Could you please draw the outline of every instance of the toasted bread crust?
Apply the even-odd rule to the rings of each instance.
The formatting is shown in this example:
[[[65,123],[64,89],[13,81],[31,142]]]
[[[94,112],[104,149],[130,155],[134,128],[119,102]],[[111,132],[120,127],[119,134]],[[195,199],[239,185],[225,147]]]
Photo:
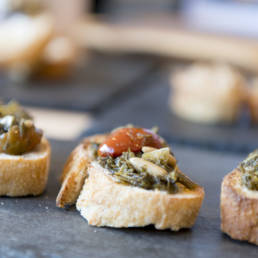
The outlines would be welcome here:
[[[63,208],[68,205],[74,205],[79,195],[87,175],[87,169],[93,158],[88,148],[91,143],[100,143],[104,141],[106,135],[96,135],[94,136],[88,137],[83,140],[72,152],[69,157],[65,165],[62,173],[61,178],[62,185],[56,200],[56,206]]]
[[[0,196],[10,196],[12,197],[16,196],[37,195],[41,194],[44,190],[47,182],[49,169],[50,157],[50,146],[47,140],[43,138],[40,144],[34,151],[21,155],[16,155],[0,154]]]
[[[182,228],[188,228],[192,227],[196,219],[204,197],[204,190],[199,186],[193,191],[188,190],[177,194],[168,194],[167,192],[156,190],[147,190],[137,187],[120,184],[115,182],[107,175],[102,167],[94,161],[88,170],[89,176],[86,181],[76,204],[77,209],[80,211],[82,216],[87,220],[90,225],[99,226],[122,227],[141,227],[152,224],[158,229],[164,229],[168,228],[176,231]]]
[[[258,123],[258,78],[256,81],[255,87],[249,90],[249,96],[248,101],[249,109],[251,114],[251,118],[253,123]]]
[[[221,191],[221,229],[224,233],[228,234],[231,238],[241,240],[245,240],[251,243],[258,245],[258,191],[251,191],[247,189],[241,185],[241,179],[240,170],[236,169],[224,177],[222,184]]]

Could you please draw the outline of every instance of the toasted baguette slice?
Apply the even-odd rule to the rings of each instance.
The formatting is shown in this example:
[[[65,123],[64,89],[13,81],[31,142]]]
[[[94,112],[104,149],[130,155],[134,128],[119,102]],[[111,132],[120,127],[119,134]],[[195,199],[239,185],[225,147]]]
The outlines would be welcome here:
[[[16,15],[8,19],[0,25],[0,65],[7,67],[13,67],[25,65],[31,65],[39,59],[44,48],[49,41],[52,35],[53,31],[53,26],[51,18],[48,15],[45,14],[32,17],[21,15]]]
[[[230,236],[231,238],[241,240],[245,240],[251,243],[258,245],[258,191],[249,190],[241,184],[241,175],[239,170],[236,169],[224,177],[222,184],[221,191],[221,230]]]
[[[76,205],[82,216],[87,220],[90,225],[99,226],[122,227],[141,227],[152,224],[158,229],[164,229],[168,228],[176,231],[182,228],[188,228],[192,227],[196,219],[204,197],[204,191],[200,186],[193,190],[183,190],[176,194],[169,194],[165,191],[153,190],[147,190],[137,187],[129,186],[114,182],[107,174],[104,169],[96,162],[92,162],[88,172],[88,176],[82,190]]]
[[[85,138],[82,143],[77,146],[70,155],[65,165],[62,173],[61,178],[62,185],[56,200],[56,205],[62,208],[66,206],[75,204],[77,199],[79,195],[87,175],[87,170],[91,162],[94,158],[91,152],[88,148],[91,142],[99,143],[103,142],[106,136],[107,135],[96,135],[91,137]]]
[[[246,97],[246,87],[244,79],[240,73],[232,67],[224,65],[193,64],[185,69],[172,74],[171,75],[171,91],[169,103],[170,108],[177,116],[190,121],[201,123],[232,123],[238,118],[243,102]]]
[[[47,182],[49,169],[50,157],[50,146],[47,140],[44,137],[41,142],[34,151],[21,155],[10,155],[2,153],[0,155],[0,196],[16,196],[37,195],[41,194],[44,190]]]

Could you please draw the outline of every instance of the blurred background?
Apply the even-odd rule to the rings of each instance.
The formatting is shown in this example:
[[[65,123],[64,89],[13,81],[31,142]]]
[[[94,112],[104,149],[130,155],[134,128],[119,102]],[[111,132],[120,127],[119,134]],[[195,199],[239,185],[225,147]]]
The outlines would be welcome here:
[[[130,123],[144,127],[159,126],[161,135],[167,138],[169,142],[201,148],[245,153],[258,147],[258,84],[256,78],[258,71],[258,5],[256,1],[218,0],[198,0],[194,1],[180,0],[104,0],[0,0],[0,98],[3,104],[13,99],[18,101],[32,112],[39,126],[43,128],[50,138],[62,140],[76,140],[92,133],[109,131],[114,127]]]

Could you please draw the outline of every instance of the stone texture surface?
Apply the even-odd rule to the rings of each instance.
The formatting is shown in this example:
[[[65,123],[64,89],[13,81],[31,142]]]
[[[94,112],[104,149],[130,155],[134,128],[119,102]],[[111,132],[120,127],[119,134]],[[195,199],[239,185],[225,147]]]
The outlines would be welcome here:
[[[103,102],[110,98],[118,92],[125,90],[130,86],[131,87],[134,81],[143,76],[150,70],[154,63],[153,59],[127,56],[118,56],[104,55],[91,53],[86,57],[83,65],[77,69],[71,77],[59,80],[55,80],[35,78],[27,82],[15,84],[8,81],[4,76],[0,74],[0,90],[1,94],[0,99],[6,101],[10,99],[14,99],[20,102],[24,105],[30,105],[57,108],[73,109],[78,110],[94,110],[100,106]]]
[[[12,198],[0,197],[0,257],[89,257],[93,258],[112,257],[141,257],[145,258],[162,257],[257,257],[257,247],[250,244],[232,240],[220,231],[219,206],[220,184],[223,176],[234,168],[243,157],[243,156],[186,148],[173,144],[172,148],[178,158],[180,167],[183,171],[204,187],[206,191],[206,197],[195,225],[191,230],[182,230],[178,232],[162,231],[157,231],[153,227],[124,229],[98,228],[89,226],[76,210],[63,210],[55,207],[55,199],[59,189],[58,179],[67,155],[78,142],[66,142],[52,141],[52,160],[50,176],[46,192],[41,197]]]

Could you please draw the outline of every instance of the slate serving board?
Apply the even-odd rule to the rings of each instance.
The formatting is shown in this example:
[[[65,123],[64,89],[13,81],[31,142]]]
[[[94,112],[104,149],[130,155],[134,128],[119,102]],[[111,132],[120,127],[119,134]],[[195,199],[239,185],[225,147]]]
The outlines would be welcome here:
[[[0,99],[6,101],[12,99],[18,100],[24,105],[28,105],[57,108],[80,110],[93,110],[100,105],[105,100],[112,97],[115,93],[126,88],[143,75],[150,70],[153,64],[153,60],[147,57],[143,58],[138,56],[114,56],[95,53],[92,53],[85,57],[84,63],[77,69],[71,77],[64,79],[57,80],[37,79],[35,78],[27,82],[15,84],[7,80],[2,73],[0,77]]]
[[[153,227],[124,229],[100,228],[88,226],[87,222],[73,209],[66,211],[55,207],[55,199],[59,189],[58,178],[67,156],[78,142],[68,142],[52,141],[52,159],[50,176],[46,192],[41,197],[13,198],[0,198],[0,257],[26,257],[89,257],[93,258],[110,257],[140,257],[144,258],[163,257],[257,257],[257,247],[250,244],[232,240],[220,232],[219,207],[220,184],[223,176],[230,171],[243,159],[243,155],[234,155],[211,151],[204,151],[188,148],[173,144],[172,147],[179,161],[180,168],[193,179],[205,187],[206,197],[195,225],[191,230],[182,230],[178,232],[164,231],[157,231]]]
[[[98,132],[109,131],[116,127],[130,123],[143,127],[152,128],[155,124],[160,128],[159,132],[172,142],[219,150],[242,152],[249,152],[258,147],[258,126],[251,125],[247,113],[244,109],[241,118],[235,124],[229,125],[206,125],[187,121],[178,117],[171,112],[168,105],[168,101],[170,92],[168,78],[168,73],[166,69],[160,69],[146,77],[138,85],[142,89],[130,94],[120,94],[119,98],[113,101],[113,105],[108,109],[107,106],[105,112],[97,118],[92,130]],[[85,133],[85,135],[90,134],[91,130]]]

